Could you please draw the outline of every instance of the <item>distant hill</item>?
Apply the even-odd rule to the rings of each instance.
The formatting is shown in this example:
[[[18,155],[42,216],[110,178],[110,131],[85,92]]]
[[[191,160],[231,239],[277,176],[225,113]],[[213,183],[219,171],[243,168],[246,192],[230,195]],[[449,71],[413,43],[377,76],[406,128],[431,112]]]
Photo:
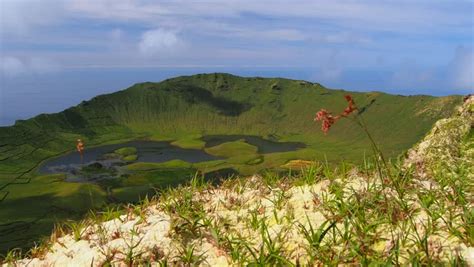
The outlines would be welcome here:
[[[455,105],[461,103],[461,97],[404,96],[373,92],[363,93],[329,89],[316,83],[278,78],[240,77],[228,74],[214,73],[172,78],[159,83],[148,82],[136,84],[127,89],[110,94],[100,95],[56,114],[42,114],[31,119],[19,121],[12,127],[0,127],[0,178],[16,173],[21,173],[32,169],[42,160],[74,148],[75,139],[79,137],[86,139],[87,146],[123,139],[130,139],[146,136],[156,139],[170,140],[179,139],[194,134],[239,134],[256,135],[278,140],[302,141],[317,149],[319,159],[325,154],[329,160],[339,160],[358,161],[369,147],[365,135],[351,122],[337,124],[329,136],[324,136],[319,129],[319,125],[313,122],[314,113],[321,108],[337,111],[342,110],[346,104],[343,98],[344,94],[351,94],[360,108],[364,109],[364,117],[375,138],[388,155],[395,156],[409,148],[427,132],[436,120],[450,115]]]

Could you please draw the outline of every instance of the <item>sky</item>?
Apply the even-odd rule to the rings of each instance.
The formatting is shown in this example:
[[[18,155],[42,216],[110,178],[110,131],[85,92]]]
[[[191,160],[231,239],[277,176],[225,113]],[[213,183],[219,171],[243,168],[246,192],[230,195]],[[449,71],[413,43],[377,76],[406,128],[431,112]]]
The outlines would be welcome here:
[[[327,87],[359,91],[380,91],[403,95],[422,94],[437,95],[474,93],[474,0],[330,0],[326,1],[316,0],[166,0],[0,0],[0,126],[11,125],[18,119],[25,119],[41,113],[57,112],[97,95],[126,88],[137,82],[158,81],[175,76],[214,72],[225,72],[246,76],[283,77],[318,82]]]

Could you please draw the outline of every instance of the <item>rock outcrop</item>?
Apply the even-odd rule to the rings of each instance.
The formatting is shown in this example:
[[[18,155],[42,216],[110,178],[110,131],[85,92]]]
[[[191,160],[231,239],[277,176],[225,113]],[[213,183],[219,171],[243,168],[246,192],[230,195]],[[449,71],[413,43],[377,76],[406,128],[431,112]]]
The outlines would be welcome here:
[[[414,167],[418,176],[422,178],[428,178],[439,175],[454,175],[460,167],[465,167],[470,174],[468,178],[472,180],[474,177],[474,139],[472,134],[472,130],[474,126],[474,96],[470,95],[465,98],[462,106],[458,108],[457,113],[451,117],[437,121],[432,129],[424,139],[408,151],[408,157],[405,163],[405,167]]]

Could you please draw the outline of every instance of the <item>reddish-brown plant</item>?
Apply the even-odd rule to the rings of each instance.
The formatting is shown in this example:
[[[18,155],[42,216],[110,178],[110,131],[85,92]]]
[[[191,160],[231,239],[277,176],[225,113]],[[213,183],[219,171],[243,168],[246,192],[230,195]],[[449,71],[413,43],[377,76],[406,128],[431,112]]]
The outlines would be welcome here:
[[[315,121],[321,121],[322,123],[321,128],[325,135],[334,123],[335,124],[338,119],[343,118],[348,118],[350,114],[351,114],[358,109],[351,95],[346,95],[344,96],[349,105],[340,114],[335,116],[330,112],[324,109],[322,109],[316,114]],[[375,142],[366,125],[362,117],[360,111],[354,118],[354,122],[365,132],[371,143],[373,151],[376,156],[376,160],[380,159],[380,163],[384,166],[388,177],[392,176],[384,156],[380,149]],[[384,177],[381,174],[380,177]]]
[[[346,95],[345,98],[348,102],[348,107],[346,107],[341,115],[343,116],[347,116],[351,114],[353,111],[357,110],[357,107],[356,107],[352,97],[351,95]]]
[[[348,105],[341,114],[336,116],[332,115],[332,113],[324,109],[322,109],[316,113],[315,121],[322,121],[321,128],[325,135],[327,133],[331,127],[339,118],[348,116],[357,109],[357,108],[351,95],[346,95],[345,98],[348,103]]]

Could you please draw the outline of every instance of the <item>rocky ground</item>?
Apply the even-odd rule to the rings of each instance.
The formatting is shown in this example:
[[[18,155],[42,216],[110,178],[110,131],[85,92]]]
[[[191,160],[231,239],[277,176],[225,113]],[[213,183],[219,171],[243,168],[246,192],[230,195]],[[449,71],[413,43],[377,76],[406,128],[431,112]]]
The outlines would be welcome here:
[[[474,97],[467,99],[455,116],[439,121],[428,135],[408,153],[407,159],[402,163],[383,166],[380,160],[369,160],[361,168],[342,164],[335,168],[316,163],[306,165],[301,172],[287,177],[280,177],[271,174],[226,180],[218,187],[194,178],[188,186],[163,191],[157,198],[135,205],[129,205],[120,210],[111,209],[93,214],[86,220],[67,224],[55,230],[48,241],[33,249],[24,257],[12,251],[5,259],[2,266],[87,266],[174,265],[237,266],[250,264],[273,265],[363,265],[389,263],[400,265],[419,263],[427,265],[463,265],[474,266],[473,159],[474,148],[472,134]]]

